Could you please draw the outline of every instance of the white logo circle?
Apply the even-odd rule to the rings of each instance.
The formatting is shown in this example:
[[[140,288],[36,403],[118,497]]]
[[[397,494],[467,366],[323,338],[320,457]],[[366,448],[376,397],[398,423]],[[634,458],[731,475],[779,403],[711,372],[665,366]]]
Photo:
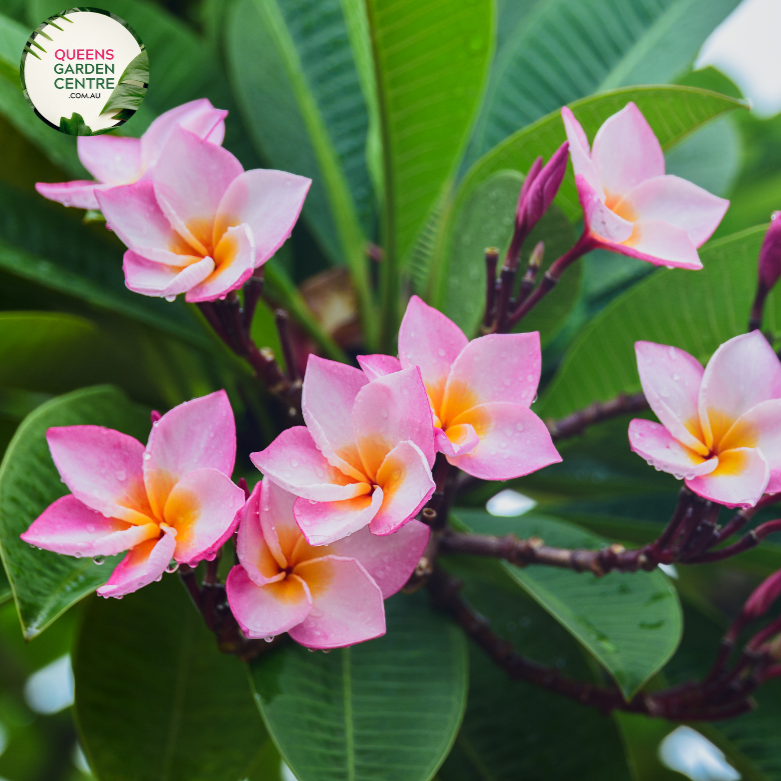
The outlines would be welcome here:
[[[35,29],[25,45],[20,70],[25,95],[38,116],[51,126],[63,132],[74,135],[92,135],[106,132],[124,123],[140,105],[145,95],[149,77],[149,66],[145,48],[131,28],[117,16],[96,8],[72,8],[49,18]]]

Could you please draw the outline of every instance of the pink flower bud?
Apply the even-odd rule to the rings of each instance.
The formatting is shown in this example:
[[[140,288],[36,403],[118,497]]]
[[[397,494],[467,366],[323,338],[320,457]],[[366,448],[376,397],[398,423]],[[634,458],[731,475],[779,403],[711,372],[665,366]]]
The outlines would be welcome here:
[[[516,219],[516,231],[526,237],[547,210],[558,192],[565,173],[568,159],[569,142],[564,142],[554,154],[545,166],[541,168],[541,158],[537,159],[530,170],[521,191]]]
[[[779,219],[780,211],[775,211],[771,217],[771,222],[765,236],[759,257],[759,283],[769,291],[775,284],[781,275],[781,219]]]
[[[756,588],[747,601],[743,610],[743,614],[749,621],[760,617],[768,611],[772,604],[781,594],[781,569],[768,578]]]

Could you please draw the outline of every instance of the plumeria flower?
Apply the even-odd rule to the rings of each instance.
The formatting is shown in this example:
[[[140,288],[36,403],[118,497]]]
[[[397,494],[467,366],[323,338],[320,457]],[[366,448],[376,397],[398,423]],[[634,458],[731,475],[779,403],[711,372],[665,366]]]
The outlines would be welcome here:
[[[651,128],[635,104],[630,102],[620,111],[605,121],[597,133],[591,150],[584,131],[570,110],[564,106],[562,113],[586,228],[594,246],[661,265],[693,269],[702,268],[697,250],[711,235],[720,222],[730,202],[717,197],[690,182],[665,173],[665,162],[661,147]]]
[[[431,531],[426,525],[414,520],[392,535],[377,537],[366,528],[327,546],[311,547],[296,523],[293,508],[298,499],[266,478],[256,485],[244,509],[237,539],[237,552],[240,563],[232,569],[227,580],[227,595],[231,609],[246,636],[252,638],[270,638],[285,632],[302,645],[315,649],[325,649],[350,645],[385,634],[384,600],[398,591],[408,580],[425,549]]]
[[[180,126],[194,133],[203,140],[221,146],[225,132],[224,119],[229,112],[214,108],[208,99],[199,99],[174,108],[155,119],[140,139],[113,135],[81,136],[77,139],[78,154],[82,164],[96,181],[79,180],[61,183],[36,183],[36,190],[46,198],[76,208],[96,210],[100,208],[96,196],[96,192],[144,179],[148,179],[174,127]]]
[[[683,350],[648,342],[637,342],[635,346],[640,377],[645,396],[661,424],[641,419],[633,420],[628,428],[631,448],[655,467],[685,480],[688,487],[703,498],[731,507],[751,507],[767,492],[774,493],[781,490],[781,363],[759,330],[734,338],[720,346],[704,370],[698,361]]]
[[[311,180],[281,171],[258,169],[246,171],[231,153],[180,127],[174,127],[150,178],[133,184],[97,192],[97,199],[108,223],[129,249],[123,258],[126,286],[135,292],[172,299],[182,292],[190,302],[215,300],[238,288],[275,253],[289,236],[302,208]]]
[[[420,369],[433,413],[436,446],[451,464],[476,477],[488,480],[505,480],[525,475],[561,460],[546,426],[529,408],[536,395],[541,370],[539,333],[488,335],[469,341],[460,328],[443,314],[413,295],[408,305],[399,333],[399,359],[380,355],[358,357],[359,362],[369,379],[412,367]]]
[[[146,448],[133,437],[99,426],[84,425],[48,429],[47,439],[53,459],[63,481],[72,493],[53,502],[21,537],[33,546],[71,556],[105,557],[128,551],[105,585],[97,589],[99,595],[119,597],[159,579],[172,562],[192,564],[213,556],[235,530],[244,501],[244,492],[230,480],[236,453],[235,421],[226,393],[222,391],[181,404],[154,423]]]
[[[294,505],[295,518],[310,545],[330,544],[367,526],[373,534],[386,535],[395,532],[411,519],[432,495],[435,487],[431,474],[435,456],[430,407],[418,369],[414,368],[384,376],[372,382],[358,369],[310,355],[302,390],[302,410],[306,425],[286,429],[266,450],[251,455],[252,462],[266,476],[299,498]]]

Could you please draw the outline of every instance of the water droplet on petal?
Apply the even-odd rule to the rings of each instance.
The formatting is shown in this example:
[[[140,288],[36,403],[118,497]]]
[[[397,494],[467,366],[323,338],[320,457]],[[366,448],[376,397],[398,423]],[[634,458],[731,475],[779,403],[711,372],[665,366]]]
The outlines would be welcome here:
[[[170,574],[176,572],[179,567],[179,563],[174,559],[172,559],[167,567],[165,568],[165,572]]]
[[[98,566],[102,565],[105,561],[106,557],[105,555],[97,555],[93,557],[93,563]]]

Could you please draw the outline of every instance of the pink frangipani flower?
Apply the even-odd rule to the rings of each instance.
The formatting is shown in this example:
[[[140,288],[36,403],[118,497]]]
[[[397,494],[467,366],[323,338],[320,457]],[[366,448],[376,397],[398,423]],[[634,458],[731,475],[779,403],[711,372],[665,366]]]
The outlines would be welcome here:
[[[124,256],[126,286],[134,292],[171,299],[183,292],[189,302],[209,301],[224,297],[231,291],[238,288],[279,249],[289,236],[300,214],[311,180],[285,172],[261,169],[246,171],[231,153],[180,127],[174,127],[150,178],[97,193],[98,202],[108,223],[129,249]]]
[[[665,174],[665,162],[661,147],[653,131],[635,104],[630,102],[620,111],[605,121],[595,136],[592,150],[582,128],[570,110],[564,106],[562,113],[586,228],[593,248],[600,248],[648,261],[656,265],[694,269],[702,268],[697,249],[711,236],[729,206],[728,202],[679,177]]]
[[[704,370],[698,361],[683,350],[648,342],[637,342],[635,346],[641,383],[648,402],[662,424],[640,419],[632,420],[629,429],[631,449],[659,469],[685,479],[686,485],[703,498],[731,507],[751,507],[767,492],[781,491],[781,363],[759,330],[734,338],[720,346]]]
[[[392,535],[377,538],[366,527],[330,545],[314,547],[309,544],[296,523],[293,508],[298,499],[266,478],[257,484],[245,506],[237,539],[237,552],[240,563],[231,570],[226,585],[230,607],[245,635],[251,638],[270,638],[285,632],[302,645],[315,649],[342,647],[381,636],[385,633],[384,600],[398,591],[413,572],[426,546],[431,531],[424,523],[413,520]]]
[[[205,141],[220,146],[225,134],[224,120],[229,112],[214,108],[208,99],[200,99],[179,106],[166,112],[155,119],[141,138],[110,135],[80,136],[77,140],[78,154],[82,164],[97,181],[80,180],[61,183],[36,183],[36,190],[46,198],[77,208],[98,210],[100,207],[95,192],[149,178],[174,127],[179,126],[189,130]]]
[[[432,495],[435,487],[431,474],[435,456],[431,412],[418,368],[414,368],[384,376],[372,382],[358,369],[310,355],[303,385],[302,410],[306,425],[286,429],[266,450],[251,455],[253,463],[266,476],[299,498],[294,507],[295,518],[310,545],[326,545],[368,526],[372,534],[385,535],[395,532],[411,519]]]
[[[213,556],[236,528],[245,493],[230,480],[236,453],[235,421],[226,393],[222,391],[181,404],[154,423],[146,448],[132,437],[111,429],[88,425],[54,428],[46,432],[51,454],[64,483],[73,492],[50,505],[20,537],[31,545],[65,555],[103,557],[129,551],[104,586],[98,588],[99,595],[119,597],[159,579],[172,562],[192,564]]]
[[[536,394],[541,372],[541,353],[538,333],[488,335],[469,341],[460,328],[443,314],[413,295],[408,305],[399,333],[399,359],[378,355],[358,357],[359,363],[370,378],[401,369],[419,367],[433,413],[435,444],[451,464],[476,477],[488,480],[505,480],[525,475],[561,460],[546,426],[529,408]]]

